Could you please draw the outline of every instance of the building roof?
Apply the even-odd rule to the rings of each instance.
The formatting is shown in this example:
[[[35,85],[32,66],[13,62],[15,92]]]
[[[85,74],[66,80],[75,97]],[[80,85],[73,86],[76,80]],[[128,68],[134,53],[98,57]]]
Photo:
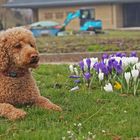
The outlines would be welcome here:
[[[108,3],[130,3],[139,2],[140,4],[140,0],[9,0],[12,2],[9,2],[3,5],[4,7],[15,8],[32,8],[47,7],[63,6],[81,5],[97,4]]]

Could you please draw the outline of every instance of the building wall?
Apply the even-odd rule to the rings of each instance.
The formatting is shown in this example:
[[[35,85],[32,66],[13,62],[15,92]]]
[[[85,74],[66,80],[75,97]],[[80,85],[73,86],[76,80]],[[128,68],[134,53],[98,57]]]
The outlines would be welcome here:
[[[87,7],[94,8],[95,10],[95,19],[101,19],[103,23],[103,29],[112,29],[123,26],[122,25],[122,9],[121,5],[105,4],[103,5],[102,3],[102,5],[86,6],[83,7]],[[42,8],[38,10],[38,16],[39,20],[51,20],[56,21],[62,24],[63,24],[64,21],[69,11],[70,12],[74,12],[83,6],[74,6],[72,7],[68,7],[50,8]],[[75,30],[79,30],[79,18],[72,20],[70,24],[66,27],[69,29]]]
[[[101,19],[103,23],[103,28],[106,29],[112,29],[113,27],[114,21],[113,23],[113,18],[112,11],[113,13],[112,9],[112,5],[108,4],[109,5],[96,5],[95,8],[95,18],[97,19]]]
[[[73,12],[80,8],[81,7],[71,7],[73,8],[69,7],[63,7],[59,8],[45,8],[39,9],[39,15],[38,13],[39,20],[51,20],[59,22],[59,23],[63,24],[66,17],[69,12]],[[77,30],[79,29],[79,21],[78,19],[74,19],[74,21],[73,19],[67,27],[68,29],[72,29]]]
[[[118,4],[114,5],[113,6],[113,12],[114,16],[113,14],[114,22],[114,28],[113,26],[114,29],[118,28],[123,27],[123,9],[122,5],[116,5]]]

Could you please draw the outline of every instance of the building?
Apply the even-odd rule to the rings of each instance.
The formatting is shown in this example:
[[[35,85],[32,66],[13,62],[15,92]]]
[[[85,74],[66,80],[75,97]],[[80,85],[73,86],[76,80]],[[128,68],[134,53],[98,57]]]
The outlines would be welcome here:
[[[73,12],[79,9],[80,8],[92,8],[94,13],[95,19],[99,19],[102,20],[104,29],[114,29],[124,27],[136,27],[140,26],[140,0],[12,0],[3,6],[10,8],[31,8],[33,11],[34,17],[34,21],[47,20],[51,20],[63,23],[66,17],[69,12]],[[75,19],[69,24],[68,28],[77,29],[79,29],[79,19]]]
[[[10,27],[16,26],[18,23],[23,22],[21,15],[17,13],[19,12],[16,11],[16,12],[9,8],[6,8],[1,5],[3,5],[9,1],[11,0],[0,0],[0,30],[1,30],[3,26],[3,29],[6,29]]]

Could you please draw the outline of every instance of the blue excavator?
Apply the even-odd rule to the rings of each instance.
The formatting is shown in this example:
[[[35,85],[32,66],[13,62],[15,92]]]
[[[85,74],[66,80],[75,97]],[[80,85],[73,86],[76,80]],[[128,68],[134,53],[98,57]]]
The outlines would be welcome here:
[[[76,11],[77,12],[72,12],[68,13],[68,14],[64,22],[63,27],[65,28],[73,19],[78,18],[79,18],[80,22],[80,29],[78,30],[83,31],[94,31],[96,33],[102,32],[102,21],[100,20],[95,20],[94,15],[94,9],[91,9],[83,8]]]

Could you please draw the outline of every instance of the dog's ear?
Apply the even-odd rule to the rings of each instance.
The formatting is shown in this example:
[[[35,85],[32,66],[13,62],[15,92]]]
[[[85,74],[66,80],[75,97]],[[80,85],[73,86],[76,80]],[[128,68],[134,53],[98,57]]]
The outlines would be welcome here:
[[[6,71],[4,70],[8,69],[9,59],[7,51],[7,48],[6,43],[7,39],[2,37],[1,39],[0,37],[0,71]]]

